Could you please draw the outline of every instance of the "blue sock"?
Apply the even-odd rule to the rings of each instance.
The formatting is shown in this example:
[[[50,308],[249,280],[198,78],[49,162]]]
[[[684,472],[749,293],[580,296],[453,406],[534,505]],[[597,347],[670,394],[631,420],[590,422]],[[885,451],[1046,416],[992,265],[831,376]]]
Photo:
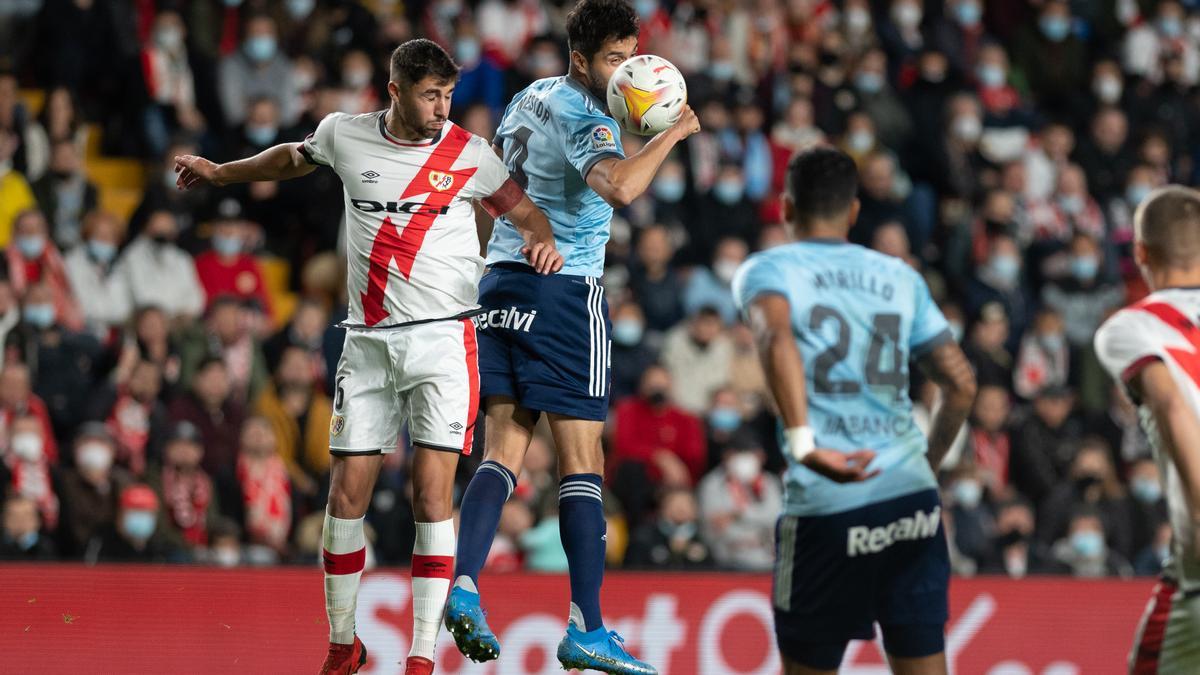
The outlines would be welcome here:
[[[601,476],[594,474],[572,474],[561,479],[559,495],[559,518],[561,540],[568,560],[573,614],[576,607],[584,623],[578,629],[589,632],[603,628],[599,596],[603,577],[606,548],[606,526],[601,497]]]
[[[469,577],[475,586],[467,590],[477,592],[479,573],[485,563],[497,530],[503,506],[515,488],[516,478],[510,470],[495,461],[484,461],[478,468],[467,487],[460,505],[460,517],[455,568],[455,579],[465,576]]]

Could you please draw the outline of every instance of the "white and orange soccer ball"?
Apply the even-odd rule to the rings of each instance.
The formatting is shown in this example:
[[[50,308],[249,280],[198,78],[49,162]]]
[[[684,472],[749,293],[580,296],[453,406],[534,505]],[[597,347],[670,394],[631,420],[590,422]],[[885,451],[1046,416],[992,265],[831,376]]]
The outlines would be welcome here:
[[[607,100],[610,114],[629,132],[640,135],[651,136],[666,130],[678,120],[687,100],[687,90],[684,78],[678,69],[664,58],[653,55],[638,55],[624,62],[610,79],[607,90]]]

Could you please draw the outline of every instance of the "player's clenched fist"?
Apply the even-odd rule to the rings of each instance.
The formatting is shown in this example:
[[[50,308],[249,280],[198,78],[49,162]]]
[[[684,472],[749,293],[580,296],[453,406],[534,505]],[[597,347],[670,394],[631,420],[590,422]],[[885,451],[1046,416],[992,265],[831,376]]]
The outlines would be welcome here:
[[[680,114],[679,120],[673,125],[672,129],[678,133],[681,140],[700,131],[701,127],[698,118],[696,114],[689,105],[685,105]]]
[[[222,184],[216,178],[217,164],[200,156],[190,155],[175,156],[175,171],[178,175],[176,185],[178,189],[187,190],[202,182],[206,182],[218,186]]]

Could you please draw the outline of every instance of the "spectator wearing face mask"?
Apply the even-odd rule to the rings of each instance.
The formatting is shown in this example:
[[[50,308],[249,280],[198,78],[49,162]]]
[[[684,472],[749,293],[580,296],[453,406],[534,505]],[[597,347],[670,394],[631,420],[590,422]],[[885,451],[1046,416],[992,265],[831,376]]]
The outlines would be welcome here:
[[[1004,346],[1009,353],[1015,353],[1019,345],[1019,339],[1024,333],[1029,317],[1030,302],[1027,296],[1022,277],[1023,259],[1015,241],[1010,235],[1000,234],[991,236],[986,262],[975,269],[966,291],[966,309],[969,314],[978,314],[986,304],[995,302],[1001,307],[1009,325],[1009,335]]]
[[[456,38],[454,42],[455,62],[462,68],[458,85],[455,89],[455,103],[464,107],[472,104],[483,103],[494,117],[498,119],[507,104],[505,85],[505,71],[495,63],[495,51],[485,51],[470,15],[460,15],[457,23]]]
[[[101,423],[89,423],[82,428],[74,444],[74,466],[63,473],[61,497],[62,505],[62,523],[60,527],[59,545],[67,556],[82,557],[87,552],[89,543],[94,537],[115,524],[118,508],[118,499],[124,489],[134,482],[132,476],[121,467],[114,466],[115,450],[112,440]]]
[[[612,313],[612,376],[611,395],[613,400],[619,400],[636,393],[640,379],[645,370],[657,362],[658,356],[657,350],[649,344],[646,335],[646,321],[640,306],[632,301],[625,301],[615,308]]]
[[[983,22],[983,12],[984,6],[982,0],[948,0],[945,4],[946,12],[939,20],[935,21],[931,29],[931,43],[948,58],[949,66],[958,77],[969,76],[971,64],[976,63],[979,50],[984,42],[991,39]]]
[[[219,502],[223,513],[237,521],[243,528],[250,543],[279,555],[286,553],[293,520],[292,499],[292,487],[284,461],[280,456],[274,431],[269,422],[261,417],[250,417],[240,427],[239,449],[236,460],[222,464],[217,476]]]
[[[657,520],[646,523],[634,531],[624,561],[625,567],[645,569],[660,569],[691,570],[711,568],[713,564],[710,550],[701,537],[696,499],[690,490],[685,488],[674,488],[662,496]]]
[[[1129,110],[1125,81],[1125,75],[1118,63],[1112,59],[1100,59],[1093,64],[1091,87],[1090,92],[1092,96],[1091,108],[1095,112],[1107,107],[1114,107],[1124,110]]]
[[[52,560],[57,557],[57,551],[52,539],[43,532],[41,520],[36,503],[32,499],[17,495],[12,495],[4,500],[2,521],[0,527],[0,560],[19,562],[27,562]]]
[[[42,452],[49,462],[54,463],[58,462],[58,449],[48,408],[44,402],[32,389],[32,380],[29,366],[19,362],[5,363],[0,371],[0,438],[7,439],[12,433],[12,426],[19,417],[28,416],[37,418],[41,426]]]
[[[683,297],[684,310],[690,315],[695,313],[703,307],[711,307],[716,309],[725,323],[730,324],[737,320],[737,309],[733,300],[730,284],[738,268],[748,255],[749,250],[745,241],[737,238],[724,238],[717,244],[710,267],[701,267],[694,269],[689,276]]]
[[[1055,542],[1051,550],[1053,561],[1049,570],[1051,573],[1066,574],[1079,578],[1096,578],[1108,576],[1128,577],[1134,572],[1129,562],[1118,553],[1109,548],[1100,518],[1095,511],[1085,508],[1073,514],[1071,518],[1067,536]]]
[[[716,391],[729,384],[733,349],[732,343],[725,332],[725,326],[719,312],[711,306],[702,306],[687,321],[668,332],[663,344],[661,357],[663,365],[669,370],[674,384],[672,398],[679,406],[693,414],[703,414]]]
[[[874,49],[867,52],[860,61],[852,80],[855,93],[858,98],[860,108],[874,121],[880,144],[895,150],[903,150],[907,148],[913,129],[913,122],[906,108],[889,82],[887,57],[883,49]]]
[[[159,210],[150,215],[144,230],[126,249],[119,260],[117,273],[123,277],[131,295],[130,301],[133,307],[158,307],[167,315],[169,321],[182,323],[199,317],[205,306],[205,295],[192,258],[175,244],[177,233],[177,222],[169,210]]]
[[[683,165],[677,159],[668,159],[663,163],[651,184],[649,193],[654,197],[654,216],[655,222],[668,224],[685,223],[689,218],[685,196],[688,192],[687,176]]]
[[[7,448],[3,452],[0,464],[0,494],[10,494],[32,500],[36,506],[40,520],[49,532],[58,527],[60,512],[60,502],[56,493],[53,471],[56,467],[47,456],[44,431],[39,420],[32,416],[17,417],[13,422]]]
[[[1069,3],[1064,0],[1050,0],[1042,5],[1035,27],[1027,26],[1016,38],[1013,49],[1014,67],[1021,71],[1031,93],[1037,97],[1039,107],[1050,114],[1064,116],[1077,116],[1085,112],[1079,108],[1079,92],[1085,88],[1088,76],[1086,45],[1075,35]]]
[[[963,346],[964,352],[975,371],[980,386],[993,385],[1003,387],[1007,392],[1011,386],[1014,366],[1013,359],[1006,346],[1010,332],[1009,323],[1002,304],[993,302],[984,305],[976,315],[976,319],[970,328],[968,337]]]
[[[1132,533],[1131,550],[1137,554],[1152,545],[1159,524],[1166,521],[1168,517],[1162,482],[1157,463],[1151,458],[1145,457],[1130,464],[1127,471],[1128,491],[1131,499]]]
[[[42,213],[36,210],[21,212],[14,224],[14,237],[6,252],[9,275],[13,290],[17,297],[24,300],[29,289],[36,284],[43,284],[49,292],[49,298],[41,301],[50,303],[54,322],[72,331],[81,331],[84,326],[83,315],[72,292],[62,256],[50,240],[47,223]],[[44,320],[47,313],[44,309],[38,317]]]
[[[147,475],[146,482],[163,500],[163,512],[159,527],[165,538],[181,548],[200,550],[210,543],[212,528],[219,515],[214,484],[211,477],[200,466],[204,450],[198,430],[188,422],[180,422],[172,429],[164,447],[161,469],[155,469]]]
[[[83,240],[66,254],[64,261],[65,270],[73,293],[82,308],[88,332],[102,340],[108,339],[110,331],[126,324],[132,312],[132,292],[128,285],[128,277],[116,271],[116,256],[122,240],[122,226],[113,215],[100,211],[92,211],[84,218]]]
[[[1035,526],[1033,510],[1029,503],[1019,499],[1011,499],[997,506],[995,532],[991,552],[980,569],[980,573],[1004,575],[1014,579],[1020,579],[1030,575],[1042,574],[1048,572],[1050,563],[1048,551],[1033,537]]]
[[[120,491],[119,508],[116,521],[100,533],[90,542],[85,559],[91,564],[97,561],[154,563],[173,562],[185,562],[188,558],[187,554],[171,544],[166,536],[162,533],[160,500],[153,490],[145,484],[133,484]]]
[[[1101,521],[1109,547],[1127,559],[1133,556],[1134,507],[1111,462],[1109,449],[1102,439],[1090,436],[1081,442],[1064,480],[1054,487],[1039,510],[1038,536],[1046,545],[1066,535],[1070,514],[1083,507],[1094,510]]]
[[[218,516],[210,529],[209,546],[207,550],[206,558],[210,564],[223,568],[233,568],[242,564],[244,557],[241,541],[241,530],[237,523],[226,517]]]
[[[144,115],[144,127],[148,154],[156,157],[165,150],[171,134],[181,129],[197,132],[203,129],[204,121],[196,106],[196,87],[186,45],[187,27],[180,15],[172,11],[161,11],[155,17],[148,41],[143,45],[141,53],[141,68],[149,99]]]
[[[929,233],[910,216],[911,211],[906,200],[910,193],[911,185],[906,177],[898,167],[894,156],[886,152],[875,152],[864,157],[860,162],[861,184],[859,198],[860,208],[858,217],[851,230],[849,237],[851,242],[870,247],[876,231],[881,225],[891,222],[902,222],[910,240],[919,247]]]
[[[1009,479],[1009,460],[1011,452],[1011,440],[1008,420],[1011,409],[1010,396],[1006,388],[990,383],[979,388],[970,421],[967,439],[967,463],[973,465],[982,484],[994,495],[1007,493]]]
[[[1200,54],[1194,41],[1187,33],[1187,15],[1182,3],[1171,0],[1165,0],[1157,3],[1156,11],[1147,20],[1129,29],[1125,36],[1122,48],[1122,62],[1126,73],[1156,83],[1166,79],[1163,67],[1165,57],[1174,56],[1180,58],[1185,83],[1195,85],[1200,77]]]
[[[32,188],[40,209],[53,224],[52,233],[54,241],[65,249],[73,247],[82,241],[82,226],[84,215],[96,207],[98,200],[97,188],[85,175],[79,148],[73,139],[62,139],[52,145],[49,171],[33,184]]]
[[[271,315],[270,299],[267,294],[261,264],[246,251],[247,228],[244,222],[236,218],[227,218],[219,221],[214,228],[210,250],[196,257],[195,266],[198,277],[210,304],[218,297],[226,296],[257,301],[268,319]]]
[[[918,0],[892,0],[888,5],[888,12],[885,19],[878,28],[879,35],[893,69],[893,76],[902,68],[912,63],[930,40],[926,30],[923,3]]]
[[[703,425],[699,419],[673,403],[671,398],[672,384],[670,372],[660,366],[652,366],[643,373],[637,396],[629,396],[617,403],[612,415],[612,452],[609,458],[608,484],[625,508],[631,523],[638,523],[646,512],[658,487],[689,487],[695,484],[706,468],[707,456]]]
[[[1133,261],[1132,244],[1134,236],[1133,215],[1138,205],[1155,189],[1165,184],[1163,175],[1150,165],[1139,163],[1133,165],[1127,175],[1122,191],[1109,200],[1106,212],[1109,228],[1108,240],[1114,247],[1117,257],[1119,275],[1127,284],[1140,282],[1140,275]]]
[[[989,554],[995,526],[990,509],[987,488],[978,470],[969,463],[963,463],[951,472],[945,493],[949,497],[945,500],[954,524],[954,545],[959,554],[971,560],[977,570]]]
[[[725,387],[715,392],[704,418],[708,450],[707,467],[720,465],[734,440],[752,434],[748,429],[743,430],[744,421],[742,406],[737,394],[730,388]]]
[[[188,138],[178,137],[173,139],[160,157],[160,162],[147,170],[142,200],[130,218],[128,232],[129,239],[135,240],[144,234],[151,218],[163,210],[172,216],[170,238],[172,242],[178,241],[183,248],[192,253],[200,252],[203,244],[196,235],[195,219],[197,215],[205,213],[213,198],[213,188],[207,184],[191,186],[187,191],[178,188],[175,158],[179,156],[199,153],[199,147]]]
[[[89,406],[88,419],[103,422],[117,444],[117,462],[136,476],[142,476],[149,464],[158,462],[164,441],[168,432],[169,418],[166,406],[159,398],[163,386],[162,367],[153,360],[139,360],[133,367],[127,379],[122,382],[107,383],[94,394]]]
[[[1126,177],[1134,163],[1134,154],[1129,138],[1129,121],[1124,111],[1114,106],[1101,107],[1093,116],[1089,133],[1076,148],[1074,160],[1083,169],[1091,193],[1100,204],[1106,204],[1112,199],[1121,195],[1124,189]]]
[[[342,57],[340,65],[341,83],[345,91],[344,97],[346,102],[343,111],[353,115],[375,111],[382,107],[374,78],[374,69],[370,57],[362,50],[355,49],[349,51]],[[462,83],[460,79],[460,85],[454,90],[457,96]],[[456,103],[463,103],[462,99],[456,99]]]
[[[290,68],[287,60],[278,47],[278,39],[275,21],[265,14],[249,17],[244,25],[243,38],[240,49],[222,58],[219,65],[218,84],[220,98],[226,124],[236,126],[243,122],[249,108],[248,102],[259,97],[271,98],[280,109],[280,117],[285,125],[294,124],[299,112],[299,103],[290,83]]]
[[[697,494],[701,515],[701,533],[705,541],[709,542],[715,563],[723,568],[744,571],[767,571],[774,563],[774,525],[782,506],[782,488],[778,477],[764,472],[765,451],[753,436],[738,435],[729,443],[722,463],[705,476],[698,485]]]
[[[941,151],[933,161],[933,175],[927,177],[942,195],[951,195],[970,201],[981,193],[982,187],[981,175],[987,164],[980,151],[980,141],[983,133],[982,112],[978,100],[970,94],[962,93],[950,98],[944,111],[938,110],[940,116],[945,118],[945,123],[932,132],[942,139]]]
[[[1030,400],[1045,386],[1067,386],[1071,362],[1070,347],[1065,336],[1062,316],[1053,308],[1045,307],[1035,317],[1032,328],[1022,339],[1014,375],[1014,391],[1021,399]]]
[[[727,237],[735,237],[747,242],[752,241],[757,237],[760,226],[754,206],[746,194],[746,181],[741,167],[731,163],[721,165],[711,189],[696,201],[695,210],[687,224],[688,241],[677,256],[676,263],[683,265],[700,265],[708,263],[719,241]]]

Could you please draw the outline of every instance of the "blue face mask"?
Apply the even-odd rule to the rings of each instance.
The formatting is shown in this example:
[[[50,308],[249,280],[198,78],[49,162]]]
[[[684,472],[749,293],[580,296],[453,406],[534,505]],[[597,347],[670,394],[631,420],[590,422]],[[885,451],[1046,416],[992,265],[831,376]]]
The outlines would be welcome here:
[[[149,511],[129,511],[123,514],[122,523],[122,528],[130,537],[140,540],[146,540],[150,538],[155,531],[156,523],[156,514]]]
[[[28,551],[36,545],[40,537],[39,532],[33,531],[19,536],[16,541],[17,546],[23,551]]]
[[[1182,33],[1182,24],[1177,18],[1171,17],[1163,17],[1158,20],[1158,26],[1161,33],[1168,38],[1178,38]]]
[[[1075,195],[1068,195],[1059,198],[1059,205],[1062,210],[1068,214],[1073,215],[1079,215],[1084,209],[1085,203],[1082,197]]]
[[[633,319],[623,319],[613,322],[612,339],[620,345],[628,347],[634,346],[641,342],[644,331],[644,326],[640,321]]]
[[[864,153],[870,150],[875,145],[875,136],[870,132],[861,130],[853,132],[849,135],[848,142],[850,149],[856,153]]]
[[[973,2],[960,2],[956,7],[955,13],[958,22],[961,26],[968,27],[974,27],[981,21],[981,9],[979,5]]]
[[[1039,336],[1038,340],[1043,348],[1050,352],[1058,352],[1065,346],[1065,340],[1063,335],[1059,333],[1052,333]]]
[[[288,0],[284,3],[288,13],[292,19],[297,20],[302,19],[310,14],[315,7],[315,0]]]
[[[657,0],[635,0],[634,6],[639,16],[642,20],[646,20],[652,17],[658,8],[659,4]]]
[[[106,264],[112,261],[117,252],[117,246],[111,243],[95,240],[91,240],[86,243],[89,255],[98,262]]]
[[[716,407],[709,413],[708,420],[710,425],[714,430],[724,432],[730,432],[735,430],[740,426],[742,421],[740,413],[736,409],[725,407]]]
[[[45,249],[46,239],[43,235],[26,235],[18,237],[16,241],[17,247],[22,256],[27,259],[35,259],[41,256]]]
[[[1014,256],[1005,254],[993,256],[988,264],[991,274],[998,280],[1007,284],[1012,284],[1016,281],[1020,271],[1020,265],[1019,260]]]
[[[1095,257],[1089,256],[1073,256],[1070,261],[1070,268],[1072,276],[1077,280],[1081,282],[1087,282],[1093,280],[1097,276],[1099,268],[1099,262]]]
[[[734,64],[728,61],[716,61],[711,64],[709,71],[710,76],[715,80],[724,82],[730,80],[734,77],[736,70]]]
[[[241,239],[236,237],[214,236],[212,240],[213,249],[221,256],[235,256],[242,252],[243,243]]]
[[[653,184],[653,192],[655,197],[659,200],[664,202],[673,203],[680,201],[684,194],[686,187],[684,180],[680,178],[667,177],[655,180]]]
[[[732,180],[720,180],[714,185],[713,190],[714,197],[723,204],[730,206],[736,204],[742,199],[744,191],[744,187],[740,181]]]
[[[1070,34],[1070,22],[1068,19],[1056,16],[1044,16],[1039,21],[1039,27],[1045,37],[1053,42],[1061,42]]]
[[[979,67],[977,73],[980,81],[985,87],[992,88],[1003,86],[1006,81],[1006,74],[1003,68],[993,64],[986,64]]]
[[[272,36],[261,35],[248,38],[245,43],[244,48],[247,55],[251,60],[258,62],[263,62],[271,60],[275,55],[277,47],[276,39]]]
[[[1095,558],[1099,557],[1103,554],[1105,545],[1103,536],[1101,533],[1093,531],[1077,532],[1070,537],[1070,544],[1077,554],[1086,558]]]
[[[1137,184],[1128,187],[1126,193],[1126,198],[1127,202],[1130,207],[1137,207],[1149,194],[1152,190],[1149,186]]]
[[[960,480],[953,485],[953,494],[955,503],[964,508],[968,509],[972,509],[978,506],[981,500],[982,494],[982,487],[978,481],[972,480]]]
[[[223,0],[223,4],[227,7],[239,7],[243,4],[243,0]]]
[[[862,92],[866,94],[875,94],[882,90],[884,82],[882,76],[876,73],[870,72],[861,72],[856,76],[855,83],[857,88]]]
[[[481,45],[477,39],[471,38],[462,38],[456,43],[455,52],[456,59],[460,65],[468,65],[476,63],[480,58],[482,51]]]
[[[254,145],[260,147],[265,147],[271,144],[275,139],[278,133],[278,129],[274,126],[268,125],[250,125],[248,124],[245,129],[246,138]]]
[[[1162,490],[1161,486],[1157,480],[1143,477],[1139,477],[1132,480],[1130,486],[1130,490],[1134,498],[1145,504],[1153,504],[1158,502],[1162,496]]]
[[[25,322],[30,325],[40,329],[45,329],[51,327],[54,323],[56,317],[54,306],[50,304],[30,304],[25,306],[22,312],[22,316]]]

